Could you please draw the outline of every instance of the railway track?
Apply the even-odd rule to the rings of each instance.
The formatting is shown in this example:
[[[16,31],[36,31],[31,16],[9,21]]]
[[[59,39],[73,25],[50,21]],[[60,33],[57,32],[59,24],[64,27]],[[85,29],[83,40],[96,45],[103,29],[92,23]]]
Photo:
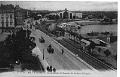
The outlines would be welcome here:
[[[63,39],[65,40],[56,40],[68,49],[74,54],[77,54],[81,59],[85,61],[94,68],[98,70],[102,70],[100,71],[105,70],[114,70],[115,72],[116,68],[112,67],[105,63],[94,57],[82,50],[81,51],[79,47],[74,45],[74,44],[71,43],[71,40],[67,40]]]
[[[79,49],[78,47],[73,44],[72,44],[70,40],[64,40],[66,39],[61,40],[56,40],[68,49],[73,53],[78,55],[79,57],[85,61],[94,68],[98,70],[102,70],[100,71],[105,70],[116,70],[116,69],[103,62],[96,58],[92,56],[84,51]]]

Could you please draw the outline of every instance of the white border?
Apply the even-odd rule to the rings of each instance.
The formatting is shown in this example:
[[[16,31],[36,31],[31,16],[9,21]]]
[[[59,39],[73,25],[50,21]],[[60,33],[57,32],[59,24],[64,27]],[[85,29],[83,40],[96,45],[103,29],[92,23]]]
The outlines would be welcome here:
[[[104,1],[112,2],[116,2],[117,1],[118,2],[120,0],[0,0],[1,1],[95,1],[106,2]]]
[[[118,52],[118,60],[117,60],[118,62],[117,62],[118,67],[117,67],[118,69],[117,69],[117,77],[120,77],[120,74],[118,72],[120,72],[119,65],[120,65],[119,59],[120,60],[119,56],[120,56],[119,51],[120,50],[120,37],[119,36],[120,36],[120,32],[119,32],[120,28],[119,28],[119,20],[120,20],[119,11],[120,11],[120,8],[118,7],[118,46],[117,46],[118,51],[117,52]],[[10,76],[10,77],[17,77],[15,76],[16,74],[17,73],[18,76],[18,75],[23,73],[23,76],[26,76],[27,75],[27,76],[33,76],[36,75],[36,76],[40,76],[41,74],[40,75],[39,74],[35,74],[35,73],[32,75],[32,73],[28,73],[27,71],[25,75],[24,72],[20,73],[19,72],[13,72],[11,73],[11,72],[8,72],[8,73],[2,73],[0,74],[0,77],[9,77]],[[107,1],[107,2],[118,2],[118,6],[120,5],[119,0],[34,0],[34,1],[99,1],[99,2],[106,2]],[[108,77],[116,77],[115,73],[114,72],[103,73],[103,72],[101,74],[105,74],[105,76],[108,76]],[[33,0],[0,0],[0,1],[33,1]],[[98,75],[95,75],[95,77],[103,77],[103,76],[98,76]],[[94,77],[93,75],[87,76],[87,77]],[[55,76],[54,74],[50,74],[45,76],[53,75]],[[58,74],[59,75],[65,76],[66,75]],[[18,74],[19,73],[19,74]],[[42,75],[43,76],[43,75]],[[71,76],[71,75],[70,75]],[[108,75],[109,75],[109,76]],[[85,77],[86,77],[86,76]]]

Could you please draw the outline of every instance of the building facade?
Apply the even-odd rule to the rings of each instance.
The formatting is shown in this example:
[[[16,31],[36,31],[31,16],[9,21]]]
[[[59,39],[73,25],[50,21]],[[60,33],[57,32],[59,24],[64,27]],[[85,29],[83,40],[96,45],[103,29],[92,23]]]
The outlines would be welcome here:
[[[77,12],[79,13],[75,12],[74,11],[73,15],[75,18],[76,19],[81,19],[82,17],[82,13]]]
[[[60,11],[53,13],[48,14],[51,15],[58,15],[60,19],[81,19],[82,17],[82,13],[81,12],[71,11],[70,11],[65,8],[65,10]]]
[[[72,19],[73,17],[73,13],[69,11],[65,8],[65,10],[60,12],[58,12],[59,17],[63,19]]]
[[[18,6],[20,5],[16,5],[15,8],[15,13],[14,11],[15,17],[15,26],[20,26],[24,25],[24,18],[25,18],[24,14],[24,10],[23,9]]]
[[[0,29],[2,29],[2,32],[7,31],[13,30],[17,27],[15,26],[23,26],[24,24],[24,20],[26,16],[27,18],[27,10],[20,8],[19,5],[16,5],[16,6],[9,4],[11,5],[2,5],[1,3],[0,10]]]
[[[15,23],[14,16],[15,18],[14,13],[14,6],[12,5],[1,5],[0,10],[0,27],[4,28],[9,27],[15,27]]]

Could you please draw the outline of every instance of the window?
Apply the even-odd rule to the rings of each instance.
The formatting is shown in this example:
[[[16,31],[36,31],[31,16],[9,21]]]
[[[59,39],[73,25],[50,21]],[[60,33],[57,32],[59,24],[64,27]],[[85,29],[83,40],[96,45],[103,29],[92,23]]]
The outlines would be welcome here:
[[[10,17],[8,16],[10,15],[6,14],[6,18]]]
[[[1,17],[1,21],[4,22],[4,17]]]
[[[4,27],[4,22],[2,20],[1,25],[2,23],[2,27]]]
[[[6,25],[8,22],[8,16],[6,14]]]
[[[4,15],[2,13],[1,17],[2,21],[4,19]]]
[[[6,22],[6,27],[8,27],[8,22]]]
[[[2,21],[4,18],[2,15],[1,17]]]
[[[13,21],[13,19],[10,19],[10,25],[12,25]]]
[[[6,22],[8,22],[8,18],[6,18]]]
[[[6,27],[8,27],[8,18],[6,18]]]
[[[10,19],[12,19],[12,14],[10,14]]]
[[[13,22],[10,22],[10,24],[11,26]]]
[[[72,13],[70,13],[70,19],[72,19]]]

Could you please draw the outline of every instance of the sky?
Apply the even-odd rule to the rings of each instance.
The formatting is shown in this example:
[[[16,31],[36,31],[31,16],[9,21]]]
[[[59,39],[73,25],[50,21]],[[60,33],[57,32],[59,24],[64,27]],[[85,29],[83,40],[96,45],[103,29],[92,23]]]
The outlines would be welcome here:
[[[103,2],[99,1],[0,1],[0,4],[8,4],[19,5],[20,7],[33,10],[33,9],[38,10],[54,10],[52,11],[59,10],[64,10],[66,7],[68,10],[75,11],[117,11],[118,9],[118,4],[117,2],[113,2],[103,1],[105,2],[101,1]]]

